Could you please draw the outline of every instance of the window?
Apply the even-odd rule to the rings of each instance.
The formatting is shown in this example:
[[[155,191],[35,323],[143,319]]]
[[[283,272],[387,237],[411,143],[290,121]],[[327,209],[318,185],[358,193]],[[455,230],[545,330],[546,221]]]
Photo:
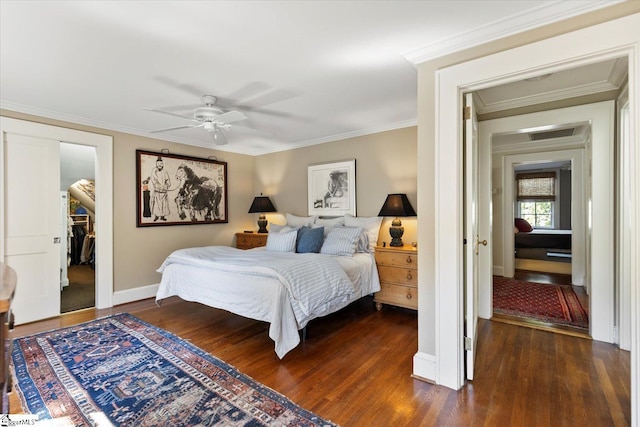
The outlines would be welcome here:
[[[527,221],[535,228],[554,228],[554,202],[546,201],[523,201],[518,202],[519,208],[519,216]]]
[[[554,228],[555,223],[554,216],[554,206],[556,195],[556,172],[550,172],[521,173],[516,175],[517,186],[517,206],[518,216],[524,219],[528,222],[535,228]]]

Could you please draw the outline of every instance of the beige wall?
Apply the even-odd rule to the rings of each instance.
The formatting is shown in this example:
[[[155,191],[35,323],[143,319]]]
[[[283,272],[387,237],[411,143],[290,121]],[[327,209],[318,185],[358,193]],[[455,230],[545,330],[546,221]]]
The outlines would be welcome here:
[[[279,212],[268,216],[269,221],[284,223],[284,213],[307,215],[307,165],[356,158],[357,209],[358,216],[376,216],[389,192],[406,192],[415,209],[417,187],[416,128],[412,127],[257,157],[241,155],[179,144],[8,111],[0,109],[0,115],[20,119],[113,136],[113,187],[114,291],[122,291],[158,283],[161,276],[155,271],[170,252],[178,248],[209,245],[234,245],[235,233],[242,230],[256,230],[257,215],[247,213],[254,196],[263,193],[270,196]],[[135,151],[139,149],[158,152],[166,148],[171,153],[205,158],[213,155],[228,164],[228,224],[192,225],[136,228],[136,176]],[[416,218],[404,218],[405,233],[403,240],[407,243],[417,241]],[[379,242],[391,240],[388,231],[391,219],[385,219],[382,225]]]
[[[437,70],[556,36],[628,15],[640,12],[640,2],[628,1],[577,17],[511,36],[419,64],[418,69],[418,162],[421,166],[418,172],[418,210],[421,214],[418,223],[418,241],[422,249],[419,253],[420,272],[419,279],[419,335],[418,348],[419,352],[432,355],[436,355],[435,340],[436,331],[435,316],[435,229],[437,225],[432,214],[435,210],[435,178],[432,172],[434,168],[436,140],[435,134],[436,128],[435,112],[436,100],[436,74]]]
[[[417,178],[417,150],[416,127],[409,127],[375,134],[260,156],[256,158],[255,171],[255,188],[257,195],[261,192],[271,197],[279,213],[266,216],[268,220],[277,223],[285,223],[284,214],[289,213],[302,216],[307,216],[307,166],[316,164],[356,159],[356,203],[358,216],[377,216],[388,193],[406,193],[414,208],[416,208]],[[403,218],[402,222],[405,229],[403,241],[406,245],[417,240],[417,218]],[[392,218],[384,218],[379,237],[379,243],[391,241],[388,231]]]
[[[234,154],[179,144],[117,132],[0,110],[0,115],[20,119],[113,136],[113,195],[114,291],[121,291],[138,287],[159,283],[160,274],[155,272],[167,255],[175,249],[189,246],[220,245],[230,245],[234,243],[234,233],[253,225],[253,217],[247,212],[253,197],[254,169],[255,157]],[[135,149],[141,149],[158,152],[166,148],[172,153],[204,158],[215,155],[218,160],[227,162],[228,172],[228,224],[210,224],[136,228],[136,162]]]

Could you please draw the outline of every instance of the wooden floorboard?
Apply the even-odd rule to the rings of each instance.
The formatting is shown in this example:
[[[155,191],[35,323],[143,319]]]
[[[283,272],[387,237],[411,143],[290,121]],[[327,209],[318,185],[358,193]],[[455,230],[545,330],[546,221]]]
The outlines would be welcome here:
[[[13,338],[74,324],[119,312],[128,312],[146,321],[176,334],[237,368],[245,374],[285,395],[303,407],[342,426],[622,426],[630,425],[630,354],[609,344],[486,320],[480,320],[476,377],[458,392],[412,378],[412,359],[417,349],[417,312],[386,306],[380,311],[375,310],[372,298],[366,298],[342,311],[310,323],[308,339],[281,360],[276,357],[273,343],[268,336],[268,325],[198,304],[171,298],[158,307],[152,299],[103,310],[90,309],[19,327],[14,330]],[[19,403],[14,392],[11,397],[12,412],[19,411]]]

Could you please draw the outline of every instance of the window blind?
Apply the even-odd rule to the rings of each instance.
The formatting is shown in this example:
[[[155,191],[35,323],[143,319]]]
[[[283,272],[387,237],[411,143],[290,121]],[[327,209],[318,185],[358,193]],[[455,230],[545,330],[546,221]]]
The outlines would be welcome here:
[[[537,200],[554,201],[556,196],[556,172],[536,172],[534,173],[522,173],[516,175],[517,193],[517,201],[528,200]]]

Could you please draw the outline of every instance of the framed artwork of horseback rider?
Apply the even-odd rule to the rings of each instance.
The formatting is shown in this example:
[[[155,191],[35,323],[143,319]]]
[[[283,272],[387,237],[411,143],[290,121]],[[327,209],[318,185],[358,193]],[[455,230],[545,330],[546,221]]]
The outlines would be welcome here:
[[[159,153],[140,150],[136,150],[137,202],[137,227],[176,225],[228,223],[227,196],[227,163],[215,160],[198,158],[173,154],[166,152]]]

